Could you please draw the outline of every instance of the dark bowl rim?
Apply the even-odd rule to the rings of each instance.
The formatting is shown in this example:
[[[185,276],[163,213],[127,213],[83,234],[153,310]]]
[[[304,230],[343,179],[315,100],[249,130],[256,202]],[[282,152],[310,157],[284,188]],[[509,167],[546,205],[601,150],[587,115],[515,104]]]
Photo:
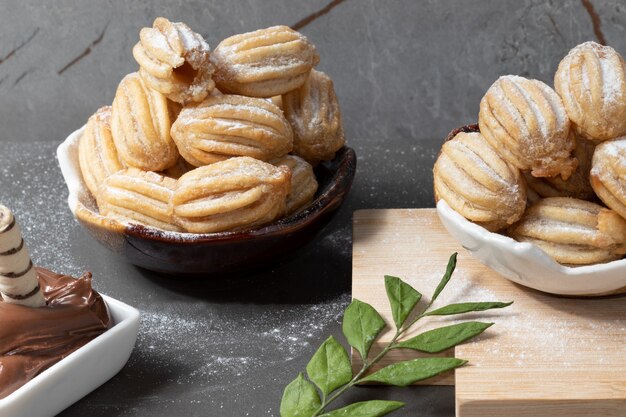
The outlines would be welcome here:
[[[479,124],[475,123],[471,123],[473,124],[469,124],[463,125],[454,129],[448,134],[444,140],[444,142],[451,141],[454,137],[460,133],[471,133],[480,132]]]
[[[167,243],[186,244],[238,241],[244,241],[275,236],[296,231],[333,209],[333,203],[337,201],[338,195],[340,205],[351,187],[356,171],[356,154],[353,148],[344,145],[336,154],[334,159],[328,162],[336,164],[337,168],[325,190],[305,209],[264,226],[255,229],[209,233],[191,233],[166,231],[137,224],[126,225],[123,234],[128,237]]]

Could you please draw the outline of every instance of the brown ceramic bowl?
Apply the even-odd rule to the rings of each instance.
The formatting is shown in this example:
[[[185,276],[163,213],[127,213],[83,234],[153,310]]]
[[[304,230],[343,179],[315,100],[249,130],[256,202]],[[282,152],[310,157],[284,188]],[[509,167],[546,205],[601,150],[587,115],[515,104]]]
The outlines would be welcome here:
[[[333,160],[319,165],[315,170],[319,185],[319,190],[312,204],[304,210],[262,227],[244,231],[197,234],[168,232],[138,225],[127,225],[105,218],[99,214],[94,200],[84,184],[78,163],[78,142],[84,128],[71,134],[56,150],[63,175],[69,190],[68,204],[78,222],[98,241],[107,248],[122,256],[131,263],[150,270],[170,274],[202,274],[209,275],[242,272],[263,268],[274,264],[308,243],[320,232],[343,202],[350,189],[356,171],[356,156],[354,150],[348,147],[340,149]]]

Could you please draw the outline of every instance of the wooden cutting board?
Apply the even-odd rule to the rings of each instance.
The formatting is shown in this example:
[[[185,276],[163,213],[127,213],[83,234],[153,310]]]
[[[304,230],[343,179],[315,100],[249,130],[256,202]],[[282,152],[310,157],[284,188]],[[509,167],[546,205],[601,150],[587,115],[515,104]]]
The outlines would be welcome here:
[[[385,291],[383,278],[385,274],[401,277],[425,295],[421,303],[427,302],[444,272],[448,258],[454,251],[459,252],[457,269],[452,279],[437,301],[435,306],[464,301],[515,301],[508,309],[470,314],[464,318],[497,323],[475,341],[469,342],[446,354],[469,360],[469,364],[457,370],[455,375],[443,375],[428,383],[456,385],[456,413],[458,417],[486,417],[549,416],[588,417],[626,416],[626,297],[618,296],[588,299],[561,298],[530,290],[510,282],[478,262],[449,235],[441,224],[434,209],[409,209],[405,210],[365,210],[355,212],[353,230],[353,297],[371,304],[382,313],[387,323],[393,323]],[[433,327],[459,321],[455,316],[436,318],[407,337]],[[418,357],[417,353],[406,350],[397,350],[388,358],[394,361]],[[393,335],[388,330],[371,349],[374,354]],[[358,353],[353,356],[353,367],[360,367]]]

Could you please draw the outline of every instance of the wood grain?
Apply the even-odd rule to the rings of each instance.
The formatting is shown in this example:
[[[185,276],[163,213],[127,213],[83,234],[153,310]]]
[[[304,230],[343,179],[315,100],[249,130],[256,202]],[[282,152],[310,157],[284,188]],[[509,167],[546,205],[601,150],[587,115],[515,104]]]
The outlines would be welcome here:
[[[435,305],[466,301],[515,301],[508,309],[469,314],[466,319],[497,323],[476,340],[457,347],[455,352],[445,352],[470,361],[468,365],[456,371],[456,376],[442,375],[429,384],[456,384],[456,408],[458,417],[481,416],[626,416],[626,298],[622,296],[587,298],[567,298],[552,296],[524,288],[503,278],[474,259],[449,236],[439,221],[434,209],[414,209],[410,210],[364,210],[355,212],[353,235],[353,297],[369,303],[379,310],[388,323],[393,323],[385,292],[383,278],[384,274],[399,276],[424,294],[421,304],[426,303],[442,275],[451,252],[459,252],[457,269],[450,283]],[[433,327],[459,321],[456,317],[433,318],[407,337]],[[381,366],[393,361],[417,357],[415,352],[397,350]],[[393,336],[389,329],[372,348],[374,352]],[[361,366],[358,354],[353,356],[353,367]]]

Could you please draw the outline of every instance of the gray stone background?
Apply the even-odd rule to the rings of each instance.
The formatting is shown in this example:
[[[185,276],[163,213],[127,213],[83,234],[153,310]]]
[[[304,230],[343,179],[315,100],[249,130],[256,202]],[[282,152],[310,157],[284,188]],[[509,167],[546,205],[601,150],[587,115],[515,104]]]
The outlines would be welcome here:
[[[432,207],[431,168],[441,140],[453,127],[476,121],[480,96],[499,75],[516,74],[551,82],[559,60],[576,44],[589,40],[603,41],[626,54],[625,2],[617,0],[566,0],[562,1],[476,0],[345,0],[79,1],[0,0],[0,140],[7,145],[0,148],[0,200],[16,209],[28,225],[24,230],[33,253],[42,265],[76,274],[87,268],[95,272],[97,289],[138,307],[144,313],[137,346],[128,366],[110,382],[64,412],[64,416],[188,415],[275,416],[282,388],[305,366],[309,357],[328,334],[340,334],[340,313],[350,300],[351,212],[358,208]],[[241,281],[207,287],[200,282],[180,284],[159,278],[121,262],[92,241],[73,221],[65,203],[66,193],[53,155],[55,147],[99,107],[111,103],[119,79],[137,68],[130,52],[141,27],[149,25],[157,15],[183,21],[205,36],[213,47],[229,35],[277,24],[295,25],[316,44],[321,58],[319,68],[333,77],[342,108],[348,141],[357,150],[359,165],[355,185],[341,213],[319,238],[292,262]],[[407,390],[376,388],[355,390],[349,399],[384,398],[408,401],[407,409],[395,415],[452,416],[453,412],[453,389],[424,387]],[[45,200],[48,211],[38,209]]]
[[[333,78],[342,104],[347,135],[354,145],[409,149],[414,141],[444,136],[452,127],[475,120],[481,95],[499,75],[512,73],[551,82],[558,62],[570,48],[583,41],[597,39],[589,13],[580,0],[550,1],[493,0],[487,1],[334,0],[336,7],[300,29],[317,45],[321,60],[319,67]],[[0,3],[0,121],[2,140],[58,142],[83,123],[98,107],[111,103],[119,79],[138,68],[130,53],[141,27],[149,25],[157,15],[185,21],[214,47],[226,36],[276,24],[292,25],[327,5],[330,0],[97,1],[7,1]],[[593,0],[593,7],[600,18],[601,31],[607,42],[620,51],[626,52],[624,17],[626,4],[618,0]]]

